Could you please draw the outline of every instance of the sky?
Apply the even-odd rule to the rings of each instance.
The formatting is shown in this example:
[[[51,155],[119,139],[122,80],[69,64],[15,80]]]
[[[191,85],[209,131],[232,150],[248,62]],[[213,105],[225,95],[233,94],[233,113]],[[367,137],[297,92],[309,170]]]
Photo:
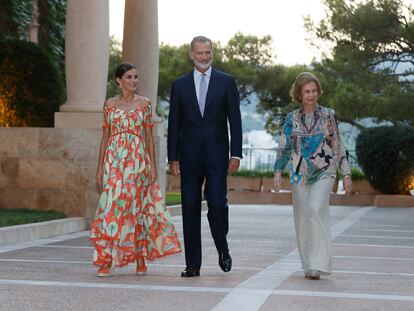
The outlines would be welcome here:
[[[158,0],[159,41],[164,43],[177,46],[185,43],[189,43],[195,35],[204,35],[215,41],[219,41],[223,46],[237,32],[259,36],[271,35],[273,39],[273,46],[276,57],[276,63],[288,65],[299,64],[309,64],[313,58],[319,59],[319,53],[306,42],[307,35],[303,28],[303,16],[310,15],[314,21],[318,21],[325,16],[324,7],[320,0]],[[110,0],[110,34],[115,36],[118,40],[122,41],[124,1],[120,0]]]

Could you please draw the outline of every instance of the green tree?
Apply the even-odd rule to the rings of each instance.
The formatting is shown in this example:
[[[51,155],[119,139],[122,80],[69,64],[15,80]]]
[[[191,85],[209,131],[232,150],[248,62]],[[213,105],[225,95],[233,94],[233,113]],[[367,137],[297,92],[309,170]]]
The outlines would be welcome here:
[[[191,71],[193,67],[193,64],[189,57],[189,45],[185,44],[178,47],[165,44],[161,44],[159,51],[159,67],[158,90],[158,101],[169,101],[170,91],[172,81],[181,76]]]
[[[115,81],[115,73],[117,68],[121,63],[121,46],[120,42],[116,40],[117,39],[113,36],[110,37],[109,48],[109,53],[110,51],[109,60],[107,86],[106,98],[114,97],[115,95],[119,94],[119,88]]]
[[[405,6],[402,0],[367,0],[363,1],[325,0],[327,17],[316,26],[308,16],[305,21],[305,26],[310,33],[317,37],[311,42],[320,48],[327,44],[333,47],[331,51],[325,51],[323,62],[314,64],[314,69],[321,78],[325,92],[324,98],[329,106],[336,109],[340,120],[359,126],[358,119],[366,117],[373,117],[380,121],[390,121],[396,123],[406,123],[414,125],[414,111],[411,107],[414,93],[414,10],[410,7]]]
[[[254,87],[257,69],[266,66],[272,63],[274,58],[271,46],[271,37],[267,36],[260,38],[255,36],[236,33],[228,42],[224,47],[219,44],[214,44],[214,55],[213,66],[218,69],[233,75],[236,78],[242,100],[249,101],[249,97],[254,91]],[[189,57],[189,45],[185,44],[178,47],[162,44],[160,47],[160,55],[158,97],[159,101],[168,101],[169,99],[171,82],[178,77],[190,72],[194,66]]]
[[[53,126],[54,114],[58,109],[64,98],[64,90],[60,73],[56,65],[51,59],[50,55],[38,46],[30,42],[17,40],[0,40],[0,126],[5,127],[16,126],[23,127],[27,126],[32,127],[49,127]]]
[[[54,62],[59,66],[62,71],[64,70],[64,38],[65,28],[66,6],[66,0],[38,0],[39,20],[39,46],[45,49],[51,56]],[[33,0],[0,0],[0,39],[10,39],[29,40],[28,28],[32,20]]]
[[[28,39],[28,34],[27,29],[32,19],[32,0],[0,0],[0,37],[6,39],[20,39],[18,40]]]
[[[297,107],[297,103],[292,102],[289,93],[292,84],[296,76],[301,72],[310,70],[307,66],[303,65],[288,66],[278,65],[271,65],[260,68],[255,75],[257,77],[254,85],[254,89],[259,99],[258,112],[264,114],[266,119],[265,127],[268,132],[275,135],[280,129],[283,124],[286,114],[290,111]]]
[[[39,12],[39,45],[45,49],[52,57],[52,58],[64,73],[64,61],[65,59],[64,54],[65,34],[66,12],[66,0],[38,0]]]
[[[233,75],[237,81],[241,100],[244,103],[249,104],[251,99],[251,95],[256,92],[255,86],[257,86],[257,74],[263,69],[273,64],[275,57],[272,47],[272,40],[270,36],[259,37],[251,35],[245,35],[239,32],[231,38],[224,47],[217,46],[216,53],[215,65],[218,69],[229,73]]]
[[[358,162],[369,181],[372,186],[383,193],[394,194],[408,194],[414,185],[414,127],[396,125],[398,126],[384,126],[365,129],[358,135],[356,142],[356,153]]]

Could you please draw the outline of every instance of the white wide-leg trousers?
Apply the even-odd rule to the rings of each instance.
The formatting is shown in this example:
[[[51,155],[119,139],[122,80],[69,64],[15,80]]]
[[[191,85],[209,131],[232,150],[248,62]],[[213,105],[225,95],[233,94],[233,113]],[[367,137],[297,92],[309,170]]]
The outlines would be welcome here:
[[[332,270],[331,255],[331,232],[329,214],[329,200],[335,179],[329,178],[320,180],[310,185],[292,185],[292,195],[294,219],[297,239],[298,247],[303,269],[305,273],[311,269],[318,270],[325,274],[330,274]]]

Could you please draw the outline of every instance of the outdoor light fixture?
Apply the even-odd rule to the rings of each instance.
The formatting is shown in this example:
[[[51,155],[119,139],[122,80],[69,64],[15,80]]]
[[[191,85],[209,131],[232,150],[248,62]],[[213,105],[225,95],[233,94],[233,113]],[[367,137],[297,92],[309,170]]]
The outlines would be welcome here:
[[[412,177],[411,180],[411,184],[409,185],[410,193],[413,197],[414,195],[414,177]]]

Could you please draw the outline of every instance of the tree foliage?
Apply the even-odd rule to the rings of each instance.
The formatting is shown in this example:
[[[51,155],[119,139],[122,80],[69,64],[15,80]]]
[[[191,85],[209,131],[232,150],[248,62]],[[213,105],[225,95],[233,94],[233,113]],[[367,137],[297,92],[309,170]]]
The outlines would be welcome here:
[[[62,71],[64,68],[64,39],[66,11],[66,0],[38,0],[39,20],[39,45],[45,49],[60,68]],[[33,0],[0,0],[0,38],[7,39],[29,40],[28,28],[32,20]]]
[[[65,33],[66,11],[66,0],[38,0],[39,10],[39,45],[45,49],[52,57],[53,59],[58,65],[63,72],[64,70],[64,53]]]
[[[170,89],[172,81],[181,76],[191,71],[193,67],[193,64],[189,57],[189,45],[185,44],[177,47],[165,44],[161,44],[159,52],[159,68],[158,91],[158,101],[169,101]]]
[[[53,126],[54,112],[57,112],[64,96],[64,90],[59,70],[48,54],[40,47],[30,42],[15,40],[0,40],[0,126],[6,127],[13,126],[48,127]]]
[[[118,42],[114,36],[110,36],[109,49],[109,63],[108,70],[107,85],[106,98],[110,98],[115,96],[115,95],[119,94],[119,88],[115,81],[115,73],[117,68],[121,63],[121,46],[120,42]]]
[[[371,71],[383,71],[389,75],[394,75],[406,77],[414,74],[414,8],[405,6],[403,0],[366,0],[361,2],[341,0],[325,0],[327,11],[327,17],[316,28],[308,18],[306,24],[309,30],[314,31],[320,39],[335,43],[334,54],[353,56],[347,61],[363,64]],[[404,66],[407,64],[412,66]]]
[[[369,117],[373,117],[380,121],[390,121],[394,123],[406,123],[414,125],[414,111],[411,107],[411,100],[414,96],[414,9],[405,6],[401,0],[367,0],[358,2],[341,0],[325,0],[327,17],[316,26],[308,17],[305,22],[306,28],[319,39],[311,42],[320,48],[327,44],[333,47],[332,51],[325,51],[322,62],[313,64],[315,70],[320,76],[324,86],[327,105],[336,109],[340,120],[359,126],[358,119]]]
[[[214,45],[214,53],[213,66],[218,69],[233,75],[236,78],[242,100],[249,103],[249,97],[254,91],[254,85],[258,68],[270,65],[274,58],[271,46],[271,36],[259,37],[240,33],[236,33],[224,46],[217,44]],[[194,66],[189,56],[189,45],[185,44],[178,47],[162,44],[160,47],[160,55],[158,97],[160,101],[168,101],[169,99],[171,82],[178,77],[190,72]]]
[[[0,37],[7,39],[28,39],[28,35],[27,30],[32,18],[32,0],[0,0]]]
[[[356,152],[359,164],[373,187],[384,193],[391,194],[408,194],[414,183],[414,128],[407,126],[383,126],[380,127],[364,129],[357,138],[356,145]]]

